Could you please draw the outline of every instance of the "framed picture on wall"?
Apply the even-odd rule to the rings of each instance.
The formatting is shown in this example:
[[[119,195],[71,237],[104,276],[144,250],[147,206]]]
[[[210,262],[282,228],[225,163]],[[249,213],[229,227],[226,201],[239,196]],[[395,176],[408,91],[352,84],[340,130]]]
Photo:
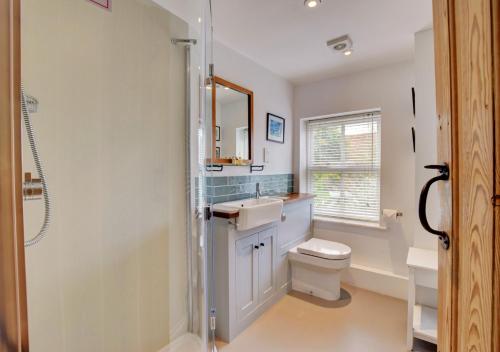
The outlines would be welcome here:
[[[92,3],[97,5],[102,8],[109,10],[111,10],[111,0],[88,0]]]
[[[220,126],[216,126],[216,141],[221,141]]]
[[[269,113],[267,115],[267,127],[266,140],[281,143],[285,143],[285,119],[276,115]]]

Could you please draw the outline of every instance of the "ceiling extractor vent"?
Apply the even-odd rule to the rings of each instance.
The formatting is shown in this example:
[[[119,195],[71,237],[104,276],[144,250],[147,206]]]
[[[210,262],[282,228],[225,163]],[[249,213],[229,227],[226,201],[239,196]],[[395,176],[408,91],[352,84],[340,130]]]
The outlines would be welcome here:
[[[332,39],[328,41],[327,42],[327,46],[333,50],[333,51],[342,53],[347,56],[351,54],[352,54],[353,47],[353,43],[349,35],[344,35],[337,38]]]

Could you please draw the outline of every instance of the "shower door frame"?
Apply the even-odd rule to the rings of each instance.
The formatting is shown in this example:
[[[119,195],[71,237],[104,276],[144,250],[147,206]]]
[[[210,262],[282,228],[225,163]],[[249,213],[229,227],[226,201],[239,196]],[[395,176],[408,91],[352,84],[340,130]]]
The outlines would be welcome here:
[[[0,159],[0,308],[0,352],[23,351],[29,351],[27,311],[26,281],[23,224],[22,176],[21,151],[21,115],[20,79],[21,75],[20,62],[20,0],[0,0]]]

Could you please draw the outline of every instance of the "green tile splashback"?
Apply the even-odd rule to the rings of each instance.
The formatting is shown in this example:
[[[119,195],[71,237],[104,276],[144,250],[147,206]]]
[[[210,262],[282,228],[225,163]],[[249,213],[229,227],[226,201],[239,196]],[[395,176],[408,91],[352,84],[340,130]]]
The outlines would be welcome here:
[[[213,203],[218,203],[254,197],[256,190],[256,183],[260,183],[260,188],[262,195],[268,195],[288,193],[293,192],[293,174],[279,174],[277,175],[259,175],[237,176],[219,176],[207,177],[206,182],[208,200]]]

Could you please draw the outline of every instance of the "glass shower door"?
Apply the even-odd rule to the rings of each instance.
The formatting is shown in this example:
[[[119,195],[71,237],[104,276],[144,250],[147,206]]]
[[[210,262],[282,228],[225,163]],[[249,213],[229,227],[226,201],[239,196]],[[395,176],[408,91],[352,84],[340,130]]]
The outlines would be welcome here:
[[[23,171],[32,175],[26,181],[36,192],[24,202],[25,240],[39,233],[46,209],[41,197],[50,195],[50,225],[45,237],[38,243],[26,248],[26,261],[30,349],[35,352],[56,351],[150,352],[179,350],[204,351],[208,338],[207,323],[205,229],[203,207],[206,203],[204,188],[205,128],[204,89],[207,44],[205,34],[205,0],[123,0],[111,2],[106,0],[22,0],[22,75],[29,109],[27,118],[33,131],[48,187],[40,194],[39,171],[35,164],[27,133],[23,131]]]

